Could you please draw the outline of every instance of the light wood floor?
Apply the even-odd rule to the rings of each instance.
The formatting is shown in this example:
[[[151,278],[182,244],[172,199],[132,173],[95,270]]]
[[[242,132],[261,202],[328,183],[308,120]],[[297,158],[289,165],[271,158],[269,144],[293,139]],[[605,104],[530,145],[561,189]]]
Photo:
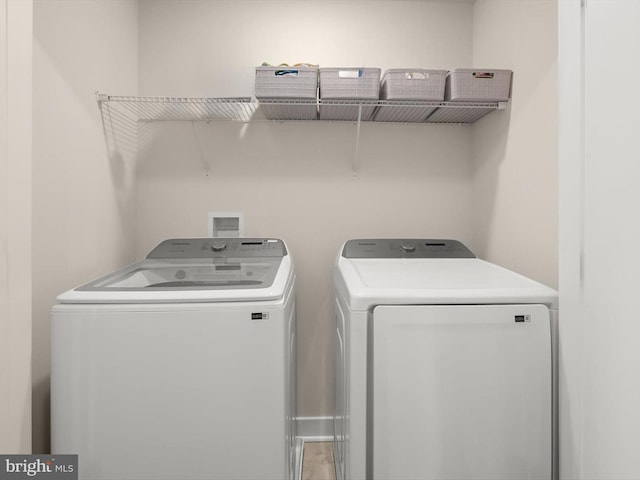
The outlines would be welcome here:
[[[332,442],[306,442],[304,446],[304,450],[302,472],[302,480],[335,480],[335,472]]]

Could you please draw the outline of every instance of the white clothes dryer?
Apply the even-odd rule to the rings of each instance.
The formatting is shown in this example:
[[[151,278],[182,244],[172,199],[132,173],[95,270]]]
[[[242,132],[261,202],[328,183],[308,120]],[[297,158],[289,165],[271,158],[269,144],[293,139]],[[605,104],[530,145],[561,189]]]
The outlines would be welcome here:
[[[370,239],[348,241],[339,252],[335,268],[335,458],[338,479],[365,480],[487,480],[552,479],[556,474],[556,401],[555,348],[558,311],[557,291],[499,266],[479,259],[460,242],[449,240]]]
[[[293,479],[295,467],[295,277],[293,263],[284,242],[278,239],[207,239],[168,239],[153,250],[144,260],[59,296],[51,314],[52,369],[51,376],[52,453],[79,454],[79,479],[97,480]]]

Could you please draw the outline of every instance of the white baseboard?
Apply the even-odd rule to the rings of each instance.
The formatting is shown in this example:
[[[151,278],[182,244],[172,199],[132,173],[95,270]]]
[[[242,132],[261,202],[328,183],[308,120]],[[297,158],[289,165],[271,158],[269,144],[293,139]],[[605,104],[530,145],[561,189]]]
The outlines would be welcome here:
[[[296,417],[297,436],[307,442],[318,441],[333,441],[333,417],[329,416],[323,417]]]

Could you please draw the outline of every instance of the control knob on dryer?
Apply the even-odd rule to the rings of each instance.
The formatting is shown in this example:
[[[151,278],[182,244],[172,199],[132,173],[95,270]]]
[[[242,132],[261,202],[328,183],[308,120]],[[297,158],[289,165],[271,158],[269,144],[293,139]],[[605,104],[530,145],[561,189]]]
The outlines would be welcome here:
[[[406,244],[406,243],[400,245],[401,249],[408,253],[413,252],[417,249],[416,248],[415,245],[411,244]]]

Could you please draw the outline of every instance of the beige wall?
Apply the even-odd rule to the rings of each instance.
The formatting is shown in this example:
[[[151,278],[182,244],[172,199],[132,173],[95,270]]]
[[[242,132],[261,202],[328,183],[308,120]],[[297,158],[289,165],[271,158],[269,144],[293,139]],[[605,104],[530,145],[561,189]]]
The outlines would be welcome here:
[[[419,67],[444,68],[466,64],[471,61],[472,9],[470,1],[450,0],[267,0],[192,0],[185,2],[178,0],[140,0],[140,94],[152,95],[199,96],[246,96],[254,92],[254,67],[266,61],[272,64],[306,62],[329,66]]]
[[[299,354],[299,414],[305,416],[331,415],[332,264],[340,244],[350,237],[455,237],[467,243],[475,252],[554,286],[556,276],[555,129],[550,98],[554,98],[555,26],[551,1],[360,1],[280,0],[158,1],[136,0],[36,0],[34,16],[34,352],[34,443],[36,451],[46,449],[48,433],[48,311],[58,293],[143,255],[158,242],[171,236],[205,236],[208,211],[243,211],[246,235],[284,237],[293,253],[298,274]],[[303,122],[252,122],[248,127],[232,123],[161,123],[143,127],[139,134],[140,150],[135,161],[136,132],[121,130],[119,147],[110,141],[108,153],[93,91],[124,95],[241,96],[253,93],[254,67],[262,62],[312,62],[327,66],[427,67],[444,69],[472,65],[516,69],[514,100],[509,110],[492,114],[472,127],[424,125],[362,125],[358,167],[353,172],[356,126],[349,123]]]
[[[213,165],[209,176],[205,175],[190,125],[158,125],[155,139],[140,158],[143,165],[138,186],[138,252],[141,256],[164,238],[187,236],[206,236],[207,211],[241,211],[245,213],[245,236],[281,236],[289,245],[296,265],[299,333],[298,366],[299,414],[303,416],[326,415],[332,413],[332,266],[339,247],[348,238],[447,236],[468,241],[472,236],[470,225],[469,130],[455,127],[436,127],[426,130],[421,126],[362,126],[361,166],[355,179],[351,170],[355,127],[349,124],[281,124],[264,123],[251,125],[242,140],[238,140],[241,127],[234,125],[195,125]]]
[[[135,150],[123,143],[107,154],[102,124],[94,94],[96,90],[135,93],[137,84],[137,2],[133,0],[35,0],[34,5],[33,213],[33,392],[34,452],[47,452],[49,441],[49,310],[54,303],[56,295],[69,288],[121,266],[134,258],[134,217],[132,171]]]
[[[332,267],[341,242],[354,237],[416,237],[445,236],[472,242],[471,128],[455,126],[393,125],[362,124],[357,173],[352,172],[357,128],[352,123],[296,122],[252,122],[246,130],[240,125],[213,122],[209,124],[165,124],[149,126],[139,160],[137,253],[140,257],[162,239],[173,236],[206,236],[207,211],[243,211],[246,236],[280,236],[288,243],[295,261],[298,278],[298,375],[299,415],[306,417],[332,414]],[[275,63],[311,62],[326,66],[351,66],[451,68],[471,64],[472,6],[469,2],[360,1],[249,1],[189,2],[189,9],[180,2],[141,1],[140,18],[140,95],[245,95],[253,93],[254,67],[264,61]],[[211,165],[208,175],[203,164]]]
[[[514,71],[513,90],[508,112],[489,115],[474,125],[472,145],[473,156],[474,210],[474,242],[479,256],[517,271],[557,289],[558,238],[557,85],[557,0],[476,0],[474,5],[473,63],[475,67],[507,68]]]
[[[31,163],[31,112],[32,96],[31,87],[32,61],[31,57],[32,35],[31,19],[33,6],[31,0],[0,0],[0,453],[31,453],[31,390],[30,379],[31,357]]]
[[[173,2],[140,2],[140,95],[245,95],[253,91],[253,64],[307,61],[325,66],[362,65],[388,68],[412,66],[446,68],[472,65],[516,70],[514,99],[508,110],[494,113],[472,127],[363,124],[357,173],[352,172],[355,144],[355,125],[335,123],[252,123],[248,129],[228,124],[170,124],[150,126],[139,160],[139,174],[137,254],[142,255],[167,236],[205,235],[207,211],[244,211],[246,235],[277,235],[287,240],[295,257],[299,281],[299,415],[328,415],[331,411],[332,264],[340,244],[348,238],[386,236],[450,236],[467,242],[479,255],[557,287],[556,82],[555,2],[551,0],[511,1],[478,0],[471,2],[289,2],[285,1],[191,2],[188,10]]]

